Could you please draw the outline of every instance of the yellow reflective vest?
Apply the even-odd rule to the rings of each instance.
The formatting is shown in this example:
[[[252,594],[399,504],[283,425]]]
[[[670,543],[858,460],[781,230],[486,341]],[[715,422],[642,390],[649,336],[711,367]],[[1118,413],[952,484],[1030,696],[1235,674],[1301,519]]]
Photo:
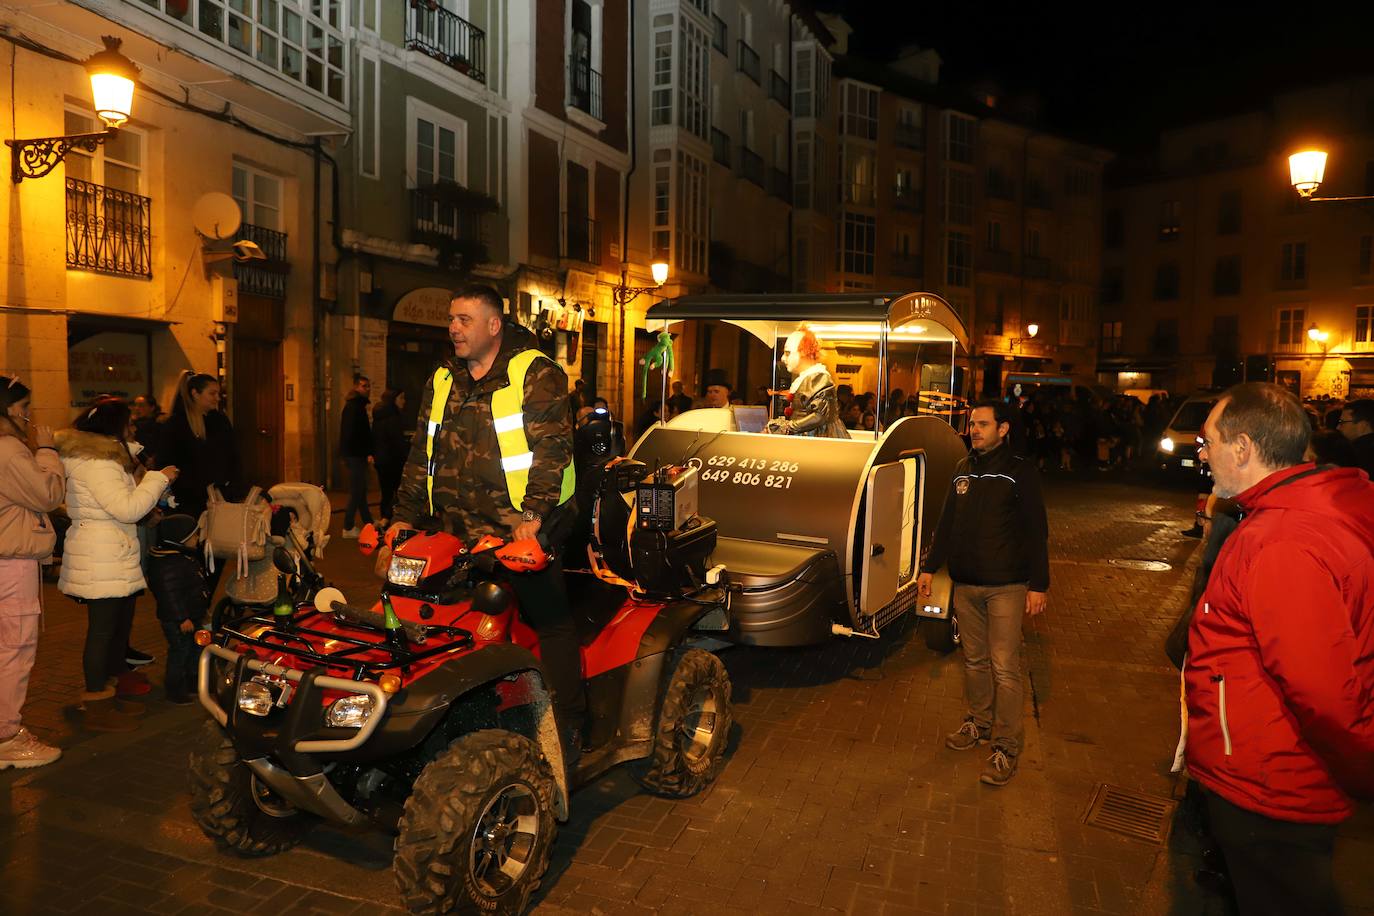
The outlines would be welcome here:
[[[492,393],[491,408],[509,498],[514,509],[521,512],[533,461],[533,453],[525,433],[523,409],[524,382],[527,371],[536,359],[549,359],[542,352],[528,348],[511,357],[507,365],[508,384]],[[433,494],[435,440],[443,421],[443,416],[452,388],[452,371],[442,366],[435,370],[433,378],[433,392],[426,431],[426,482],[430,513],[434,513]],[[575,492],[575,471],[572,461],[564,468],[559,505],[567,502]]]

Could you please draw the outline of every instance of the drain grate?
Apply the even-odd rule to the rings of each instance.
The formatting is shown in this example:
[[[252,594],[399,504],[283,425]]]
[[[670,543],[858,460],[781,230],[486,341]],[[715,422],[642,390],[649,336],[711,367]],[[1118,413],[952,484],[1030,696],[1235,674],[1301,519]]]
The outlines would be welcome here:
[[[1169,563],[1153,560],[1121,558],[1113,558],[1108,561],[1110,565],[1131,569],[1149,571],[1168,571],[1173,568]]]
[[[1083,823],[1151,843],[1162,844],[1167,838],[1177,803],[1171,799],[1157,797],[1101,783],[1096,789]]]

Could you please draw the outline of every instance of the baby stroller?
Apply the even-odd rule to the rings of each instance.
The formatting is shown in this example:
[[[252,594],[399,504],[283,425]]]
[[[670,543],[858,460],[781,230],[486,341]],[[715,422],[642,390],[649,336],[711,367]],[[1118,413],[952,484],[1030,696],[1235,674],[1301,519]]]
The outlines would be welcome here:
[[[325,583],[312,563],[321,557],[330,538],[327,532],[330,514],[329,501],[322,489],[312,484],[289,482],[276,485],[267,492],[272,508],[270,524],[259,551],[254,551],[260,558],[246,561],[246,573],[227,577],[224,598],[216,604],[212,618],[212,628],[217,629],[225,615],[237,616],[235,609],[243,606],[268,607],[277,599],[282,574],[288,577],[287,587],[293,603],[310,602],[315,594]]]

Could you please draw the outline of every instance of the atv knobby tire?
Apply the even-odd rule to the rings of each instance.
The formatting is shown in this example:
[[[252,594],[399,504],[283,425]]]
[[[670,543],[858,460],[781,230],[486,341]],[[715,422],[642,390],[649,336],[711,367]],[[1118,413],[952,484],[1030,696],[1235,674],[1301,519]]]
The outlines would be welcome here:
[[[550,765],[530,739],[507,731],[485,730],[462,736],[423,769],[404,808],[395,845],[394,870],[404,906],[412,913],[522,914],[546,870],[555,831],[554,802],[555,784]]]
[[[686,798],[698,793],[714,780],[722,762],[733,720],[731,705],[731,684],[724,666],[715,655],[699,649],[690,649],[682,655],[673,669],[658,717],[653,754],[637,779],[644,788],[657,795],[673,798]]]
[[[281,806],[284,816],[269,814],[254,798],[254,780],[251,771],[241,760],[233,744],[217,724],[212,721],[206,723],[189,758],[191,798],[190,805],[194,820],[220,849],[246,857],[263,857],[277,854],[294,847],[317,822],[313,815],[290,808],[278,800],[273,803]]]
[[[959,635],[957,619],[952,615],[945,619],[925,618],[921,622],[926,647],[943,655],[949,654],[960,646],[961,640]]]

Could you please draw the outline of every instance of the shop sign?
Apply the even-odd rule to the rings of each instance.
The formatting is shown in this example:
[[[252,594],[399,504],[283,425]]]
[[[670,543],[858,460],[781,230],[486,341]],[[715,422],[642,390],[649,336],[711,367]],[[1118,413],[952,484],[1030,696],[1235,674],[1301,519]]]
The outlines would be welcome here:
[[[439,287],[423,287],[412,290],[400,297],[395,306],[392,317],[393,321],[444,328],[448,327],[449,319],[448,313],[451,290]]]
[[[88,407],[98,396],[108,394],[128,400],[147,393],[149,373],[147,355],[148,338],[142,334],[101,332],[84,339],[71,348],[68,357],[68,370],[71,408]]]

